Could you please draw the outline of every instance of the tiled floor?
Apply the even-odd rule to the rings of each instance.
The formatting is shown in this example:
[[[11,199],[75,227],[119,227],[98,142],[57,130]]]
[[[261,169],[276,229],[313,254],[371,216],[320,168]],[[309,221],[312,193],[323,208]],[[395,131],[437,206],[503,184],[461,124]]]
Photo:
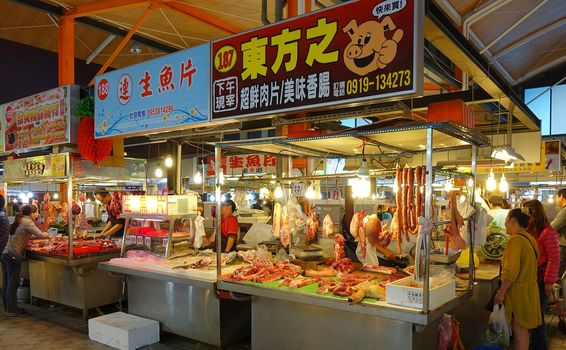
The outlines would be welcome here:
[[[7,317],[0,312],[0,349],[37,350],[56,350],[79,349],[106,350],[111,348],[88,339],[88,330],[87,321],[83,321],[79,310],[78,310],[45,302],[38,306],[23,304],[27,314],[16,317]],[[215,347],[170,334],[161,334],[161,343],[142,348],[146,350],[203,349],[215,349]],[[549,350],[566,350],[566,334],[561,333],[557,326],[558,318],[547,315],[547,322],[551,321],[549,329]],[[247,350],[251,348],[249,339],[225,348],[231,350]],[[103,311],[107,312],[117,311],[110,308]]]

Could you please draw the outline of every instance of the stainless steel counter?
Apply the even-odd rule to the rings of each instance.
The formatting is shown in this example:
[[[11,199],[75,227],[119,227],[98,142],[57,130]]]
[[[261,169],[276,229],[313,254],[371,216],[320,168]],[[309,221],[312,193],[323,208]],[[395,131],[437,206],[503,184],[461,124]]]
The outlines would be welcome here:
[[[321,348],[337,349],[341,348],[354,349],[367,349],[369,344],[378,344],[381,349],[427,349],[436,348],[438,334],[437,327],[441,316],[471,297],[471,291],[460,293],[456,298],[427,314],[423,314],[421,310],[395,306],[380,302],[365,303],[354,305],[335,298],[301,293],[227,281],[218,281],[218,289],[252,296],[252,348],[291,349]]]
[[[135,315],[159,321],[161,328],[165,331],[183,336],[220,347],[243,338],[249,337],[251,332],[251,308],[249,298],[242,301],[220,299],[216,291],[216,269],[204,272],[200,271],[172,270],[168,272],[163,269],[148,263],[138,263],[134,266],[128,266],[110,261],[99,264],[100,269],[119,274],[125,275],[128,283],[128,313]]]
[[[109,274],[97,268],[97,263],[118,256],[119,252],[69,260],[68,258],[48,256],[41,254],[28,254],[31,298],[39,298],[82,309],[84,319],[88,318],[88,310],[97,307],[117,302],[120,296],[120,278]]]

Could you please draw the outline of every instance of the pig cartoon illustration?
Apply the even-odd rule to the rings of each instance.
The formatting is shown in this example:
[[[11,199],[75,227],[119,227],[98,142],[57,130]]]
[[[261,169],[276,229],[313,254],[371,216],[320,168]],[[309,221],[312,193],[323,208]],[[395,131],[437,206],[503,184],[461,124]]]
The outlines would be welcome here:
[[[402,29],[397,28],[390,17],[386,15],[381,22],[371,20],[365,22],[358,26],[357,21],[353,18],[342,30],[350,36],[351,41],[344,51],[343,57],[346,67],[354,73],[363,76],[375,70],[384,68],[393,61],[397,53],[397,46],[404,34]],[[392,38],[388,39],[389,35]]]

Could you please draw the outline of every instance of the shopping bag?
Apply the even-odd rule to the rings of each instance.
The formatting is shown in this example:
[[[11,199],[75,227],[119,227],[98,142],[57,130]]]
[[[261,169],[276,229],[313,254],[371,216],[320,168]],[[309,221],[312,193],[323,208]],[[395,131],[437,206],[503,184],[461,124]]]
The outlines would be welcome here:
[[[489,344],[505,347],[509,346],[509,343],[511,334],[511,330],[505,316],[505,310],[504,305],[499,305],[495,304],[493,310],[489,318],[487,331],[486,332],[486,339]]]

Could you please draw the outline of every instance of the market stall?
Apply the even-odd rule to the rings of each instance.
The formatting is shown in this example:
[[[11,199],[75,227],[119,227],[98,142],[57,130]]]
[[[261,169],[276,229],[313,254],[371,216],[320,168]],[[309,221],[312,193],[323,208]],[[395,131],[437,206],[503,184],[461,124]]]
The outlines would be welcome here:
[[[51,201],[48,190],[40,190],[45,194],[42,202],[37,202],[41,216],[40,223],[45,231],[49,231],[51,238],[44,240],[33,240],[29,242],[27,255],[29,267],[31,297],[44,299],[82,309],[84,318],[87,318],[89,309],[117,302],[120,296],[120,278],[98,270],[97,263],[120,255],[119,243],[109,239],[91,239],[93,234],[103,229],[95,223],[105,224],[100,220],[96,203],[79,194],[89,189],[99,188],[138,186],[142,190],[145,177],[145,160],[125,159],[125,164],[123,168],[99,166],[90,161],[86,161],[76,154],[61,153],[4,161],[4,177],[9,188],[29,189],[63,185],[64,190],[59,199]]]
[[[302,157],[316,153],[331,154],[337,157],[373,157],[403,153],[407,156],[421,155],[424,160],[422,176],[426,180],[421,184],[408,182],[397,190],[399,196],[406,189],[424,190],[420,205],[418,234],[405,236],[416,245],[414,276],[393,267],[364,265],[365,271],[356,271],[360,266],[344,260],[339,245],[335,245],[336,257],[325,266],[296,261],[289,262],[250,258],[248,265],[229,273],[219,266],[219,289],[252,296],[252,346],[262,348],[272,343],[295,347],[303,347],[310,344],[325,345],[329,347],[361,347],[371,341],[379,340],[383,347],[420,349],[430,348],[430,343],[436,341],[438,321],[442,314],[450,311],[471,297],[473,285],[473,262],[469,268],[469,281],[456,280],[434,272],[438,269],[430,265],[431,230],[436,225],[450,225],[451,220],[439,222],[433,211],[432,188],[435,176],[440,178],[448,173],[450,182],[459,177],[465,179],[462,192],[473,198],[473,172],[464,174],[433,168],[433,152],[471,148],[471,166],[474,171],[477,148],[488,144],[487,138],[467,128],[451,122],[429,123],[415,123],[382,128],[376,127],[305,138],[282,138],[216,143],[216,154],[252,150]],[[296,221],[294,217],[281,220],[280,237],[282,245],[292,247],[300,230],[294,225],[285,223]],[[463,232],[473,247],[474,228],[471,222]],[[394,247],[405,235],[399,232],[385,246]],[[351,149],[364,142],[364,154],[352,155]],[[339,325],[341,332],[327,332]],[[290,212],[283,203],[283,216]],[[454,209],[452,216],[455,222],[458,215]],[[367,220],[360,216],[367,222],[363,226],[369,235]],[[398,212],[408,205],[400,203]],[[323,231],[324,223],[315,233]],[[375,176],[372,169],[367,176]],[[274,232],[278,221],[274,218]],[[339,234],[333,234],[335,243]],[[447,256],[445,262],[454,262]],[[461,239],[459,227],[456,235]],[[445,234],[455,240],[456,236]]]
[[[173,196],[124,196],[122,217],[126,218],[126,229],[123,234],[122,257],[98,264],[101,269],[126,276],[128,285],[128,313],[160,321],[163,330],[218,346],[221,346],[250,335],[249,320],[250,309],[249,300],[241,301],[225,300],[218,297],[216,289],[216,255],[211,251],[199,252],[195,249],[201,246],[204,233],[203,218],[197,211],[197,194]],[[236,253],[222,255],[221,265],[236,259]]]

